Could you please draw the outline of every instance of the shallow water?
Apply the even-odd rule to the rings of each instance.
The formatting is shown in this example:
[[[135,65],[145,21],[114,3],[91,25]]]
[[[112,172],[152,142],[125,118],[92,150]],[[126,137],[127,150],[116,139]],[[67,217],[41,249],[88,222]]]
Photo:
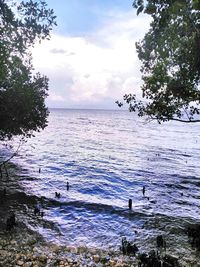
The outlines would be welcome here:
[[[186,237],[182,229],[189,223],[200,221],[200,168],[199,164],[200,158],[200,145],[199,124],[190,125],[174,122],[167,123],[160,125],[155,122],[148,123],[134,116],[134,114],[123,111],[65,110],[51,110],[48,127],[21,147],[19,155],[12,161],[21,167],[20,174],[20,185],[28,196],[33,196],[36,202],[41,204],[45,212],[44,220],[47,224],[51,222],[56,225],[55,230],[50,229],[43,224],[39,225],[34,225],[32,217],[26,220],[30,225],[44,235],[48,240],[60,243],[94,246],[108,248],[118,248],[123,235],[136,242],[143,248],[154,245],[156,234],[166,234],[169,243],[179,245],[179,233],[183,244],[187,247]],[[128,210],[128,198],[133,200],[133,211]],[[61,199],[55,198],[55,192],[61,193]],[[146,187],[145,197],[142,193],[142,186]],[[66,187],[68,180],[70,187],[68,192]],[[28,210],[31,203],[27,203]],[[174,230],[178,233],[174,237]],[[41,167],[41,173],[37,172]],[[8,150],[3,151],[8,154]],[[41,197],[45,197],[42,202]]]

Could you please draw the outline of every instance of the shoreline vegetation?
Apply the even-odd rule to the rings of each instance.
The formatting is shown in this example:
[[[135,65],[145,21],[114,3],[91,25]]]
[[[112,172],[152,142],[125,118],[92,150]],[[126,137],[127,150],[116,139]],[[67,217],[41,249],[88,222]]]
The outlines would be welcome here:
[[[143,254],[136,249],[135,253],[128,253],[122,248],[117,250],[93,248],[85,246],[66,246],[59,245],[45,241],[43,237],[38,233],[30,229],[16,213],[16,224],[8,230],[6,230],[6,219],[14,212],[15,214],[15,205],[10,205],[15,196],[12,191],[17,191],[18,181],[20,177],[20,168],[9,162],[8,167],[9,178],[1,179],[0,224],[0,267],[44,267],[56,266],[60,267],[71,266],[95,266],[99,267],[103,266],[120,267],[126,266],[141,267],[200,267],[200,262],[198,261],[199,253],[194,260],[180,261],[180,258],[175,253],[171,253],[172,249],[167,248],[167,253],[162,247],[158,256],[156,246],[154,251],[150,250]],[[8,190],[6,200],[5,202],[2,197],[2,189],[5,185]],[[190,228],[190,236],[191,238],[193,233]],[[11,181],[12,189],[8,188]],[[188,239],[188,247],[191,245]],[[12,196],[9,197],[10,192]]]

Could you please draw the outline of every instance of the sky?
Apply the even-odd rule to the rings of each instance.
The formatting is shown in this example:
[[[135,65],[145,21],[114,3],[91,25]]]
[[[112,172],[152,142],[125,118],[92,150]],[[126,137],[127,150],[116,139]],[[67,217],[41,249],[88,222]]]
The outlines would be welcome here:
[[[37,44],[33,50],[33,62],[35,69],[45,75],[49,78],[49,94],[46,103],[49,108],[74,108],[117,109],[116,100],[122,100],[124,93],[140,93],[141,79],[140,66],[135,47],[135,42],[141,40],[149,27],[149,17],[142,15],[136,16],[136,10],[132,9],[132,0],[46,0],[49,7],[54,9],[58,26],[53,28],[50,41],[45,40],[41,44]]]

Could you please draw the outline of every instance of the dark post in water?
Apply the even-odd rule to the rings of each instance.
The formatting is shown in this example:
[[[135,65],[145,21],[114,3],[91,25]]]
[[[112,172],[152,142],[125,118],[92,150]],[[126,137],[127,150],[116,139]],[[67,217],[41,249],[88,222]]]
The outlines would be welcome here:
[[[129,210],[133,209],[132,208],[132,199],[129,199],[128,206],[129,204]]]

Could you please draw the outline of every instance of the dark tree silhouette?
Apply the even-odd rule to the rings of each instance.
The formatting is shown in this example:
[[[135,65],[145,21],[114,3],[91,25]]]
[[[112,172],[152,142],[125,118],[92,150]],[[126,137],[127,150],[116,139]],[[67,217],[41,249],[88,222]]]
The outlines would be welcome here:
[[[16,1],[0,0],[0,140],[11,139],[13,136],[18,135],[29,137],[33,134],[33,131],[39,131],[47,125],[48,110],[45,106],[44,100],[47,95],[48,85],[48,81],[47,77],[43,76],[39,73],[33,75],[33,67],[31,63],[31,54],[29,48],[34,46],[35,42],[45,39],[49,39],[52,28],[56,24],[53,10],[48,8],[45,1],[36,1],[32,0],[20,2]]]
[[[150,0],[146,1],[140,0],[134,0],[133,7],[137,9],[137,14],[145,13],[151,16],[152,20],[149,31],[144,37],[142,41],[136,43],[137,52],[142,64],[141,70],[143,83],[142,88],[143,100],[137,100],[136,95],[130,94],[124,95],[124,102],[116,102],[120,105],[125,102],[129,105],[129,110],[137,112],[139,116],[147,116],[160,122],[164,121],[173,120],[188,122],[200,122],[199,116],[200,112],[199,106],[200,102],[200,9],[200,0]]]

